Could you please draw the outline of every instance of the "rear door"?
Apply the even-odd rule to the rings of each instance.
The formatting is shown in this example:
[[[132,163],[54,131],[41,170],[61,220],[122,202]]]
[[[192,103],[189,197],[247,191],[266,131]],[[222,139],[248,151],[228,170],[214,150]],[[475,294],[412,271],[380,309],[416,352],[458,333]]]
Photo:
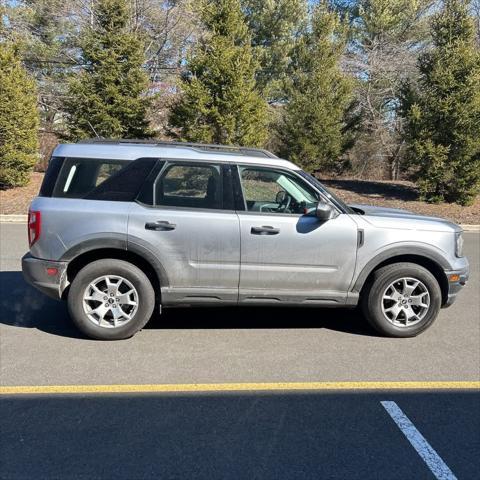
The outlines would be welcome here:
[[[239,176],[244,203],[244,211],[239,211],[241,238],[241,265],[239,299],[240,303],[282,303],[341,304],[346,302],[348,288],[354,274],[357,246],[357,225],[348,215],[340,212],[336,218],[321,223],[316,216],[304,214],[305,210],[314,207],[320,197],[319,193],[301,177],[290,171],[274,168],[248,165],[239,167]]]
[[[223,163],[167,160],[151,185],[152,191],[140,197],[138,202],[131,208],[128,226],[128,248],[138,245],[148,249],[156,257],[166,275],[161,287],[163,304],[237,303],[240,266],[240,238],[239,221],[234,209],[230,167]]]

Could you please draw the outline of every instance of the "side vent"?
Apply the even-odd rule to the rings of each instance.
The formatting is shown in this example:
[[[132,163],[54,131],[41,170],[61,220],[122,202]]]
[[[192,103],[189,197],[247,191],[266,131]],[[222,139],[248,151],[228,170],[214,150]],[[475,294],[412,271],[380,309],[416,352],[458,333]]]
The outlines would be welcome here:
[[[359,248],[363,246],[364,242],[364,231],[363,229],[359,229],[357,233],[357,247]]]

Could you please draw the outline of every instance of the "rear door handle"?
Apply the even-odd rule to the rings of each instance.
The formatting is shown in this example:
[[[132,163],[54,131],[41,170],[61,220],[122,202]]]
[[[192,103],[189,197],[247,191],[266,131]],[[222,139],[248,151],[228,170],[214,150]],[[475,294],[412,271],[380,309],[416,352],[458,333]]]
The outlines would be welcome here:
[[[275,235],[279,233],[280,229],[272,227],[273,226],[262,226],[260,227],[251,227],[251,234],[260,235]]]
[[[173,230],[176,228],[176,224],[171,223],[167,221],[159,221],[155,222],[147,222],[145,225],[145,229],[149,230],[160,231],[164,231]]]

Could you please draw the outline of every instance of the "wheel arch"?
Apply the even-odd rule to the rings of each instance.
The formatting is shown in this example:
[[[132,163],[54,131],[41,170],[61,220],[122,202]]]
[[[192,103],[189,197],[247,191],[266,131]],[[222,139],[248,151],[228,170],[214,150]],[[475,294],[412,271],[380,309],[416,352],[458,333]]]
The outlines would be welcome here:
[[[157,262],[153,262],[149,254],[143,254],[136,251],[109,246],[103,247],[98,247],[83,251],[69,260],[66,272],[67,280],[69,286],[81,269],[88,264],[94,261],[102,259],[114,259],[123,260],[133,264],[142,270],[146,275],[150,281],[158,299],[160,299],[161,287],[166,285],[168,281],[163,269]],[[68,293],[68,286],[62,293],[62,298],[65,298]]]
[[[370,261],[363,269],[355,282],[352,290],[361,296],[366,288],[371,283],[374,273],[379,269],[385,266],[397,263],[412,263],[420,265],[429,271],[436,279],[440,287],[442,296],[442,306],[448,301],[448,293],[449,287],[447,278],[444,270],[450,268],[445,263],[444,259],[440,260],[431,256],[420,253],[416,254],[406,253],[395,253],[397,254],[382,255]]]

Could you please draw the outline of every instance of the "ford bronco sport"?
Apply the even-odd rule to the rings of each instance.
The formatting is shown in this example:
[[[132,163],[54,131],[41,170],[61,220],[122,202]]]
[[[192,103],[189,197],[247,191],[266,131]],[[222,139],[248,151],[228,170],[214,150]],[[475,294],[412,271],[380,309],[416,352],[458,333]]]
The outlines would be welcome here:
[[[94,339],[122,339],[132,336],[145,325],[156,308],[181,306],[246,305],[348,307],[360,305],[368,321],[382,334],[395,337],[415,336],[430,326],[442,308],[451,304],[468,278],[468,261],[462,254],[462,228],[439,218],[424,217],[403,210],[347,205],[330,193],[318,180],[295,165],[264,150],[226,146],[162,142],[88,140],[75,144],[62,144],[55,148],[38,197],[33,200],[29,213],[28,228],[30,251],[22,259],[25,279],[50,297],[68,300],[69,313],[79,329]]]

